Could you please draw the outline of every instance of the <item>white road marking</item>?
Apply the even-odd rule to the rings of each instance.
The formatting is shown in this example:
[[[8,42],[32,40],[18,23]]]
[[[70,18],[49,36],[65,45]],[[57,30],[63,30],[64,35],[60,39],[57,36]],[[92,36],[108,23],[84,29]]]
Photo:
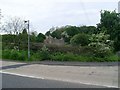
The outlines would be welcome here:
[[[15,75],[23,77],[33,78],[40,79],[45,79],[43,77],[39,77],[26,75],[20,74],[15,73],[7,72],[0,71],[0,73],[7,74]]]
[[[50,79],[42,77],[33,76],[20,74],[16,73],[7,72],[3,71],[0,70],[0,73],[7,74],[15,75],[23,77],[33,78],[38,79],[42,79],[55,80],[67,82],[73,82],[69,80],[57,79]],[[102,86],[108,87],[111,88],[119,88],[117,86],[103,85],[90,83],[81,82],[77,82],[77,83],[89,85]],[[76,83],[76,82],[75,81],[75,83]]]

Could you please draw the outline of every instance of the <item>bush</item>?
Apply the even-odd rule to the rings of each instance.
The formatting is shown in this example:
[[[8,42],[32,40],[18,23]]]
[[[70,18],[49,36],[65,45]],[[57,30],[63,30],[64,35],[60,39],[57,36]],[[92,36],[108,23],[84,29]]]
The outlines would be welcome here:
[[[100,58],[105,57],[111,55],[112,51],[111,50],[106,48],[107,47],[102,47],[101,49],[101,45],[99,48],[98,46],[96,47],[95,48],[93,44],[91,45],[90,43],[90,46],[78,46],[80,45],[76,46],[66,45],[62,46],[52,45],[47,45],[45,46],[47,49],[47,51],[40,50],[42,49],[40,48],[44,47],[44,45],[40,44],[35,44],[35,46],[31,46],[31,50],[36,51],[34,52],[39,52],[39,55],[43,55],[40,57],[44,57],[48,56],[49,58],[49,55],[47,54],[52,53],[60,52],[63,53],[68,53],[69,52],[70,53],[77,54],[85,56],[89,56],[102,57]],[[96,42],[95,45],[96,46]]]
[[[22,60],[23,61],[27,60],[27,52],[23,51],[11,50],[3,50],[2,53],[2,58],[5,59],[18,60]]]
[[[6,50],[2,51],[2,58],[5,59],[10,59],[10,54],[11,54],[10,50]]]
[[[19,51],[18,54],[18,60],[26,61],[28,59],[27,56],[27,52],[25,51]]]
[[[78,45],[85,46],[89,44],[89,36],[86,34],[85,34],[81,33],[83,34],[78,34],[72,37],[70,41],[71,44],[74,45]]]
[[[2,50],[0,50],[0,59],[2,59]]]
[[[44,45],[39,53],[40,57],[42,60],[46,60],[50,59],[48,48]]]
[[[120,59],[120,58],[118,58],[118,56],[117,55],[113,55],[102,58],[100,57],[91,56],[87,56],[79,55],[71,53],[62,53],[58,52],[58,53],[51,54],[51,60],[56,61],[74,61],[87,62],[106,62],[119,61],[117,60]]]
[[[110,55],[112,56],[105,57],[106,61],[113,62],[113,61],[117,61],[117,63],[120,59],[117,55]]]
[[[18,51],[12,50],[11,52],[10,59],[14,60],[18,60],[19,55]]]
[[[58,52],[65,53],[69,52],[72,53],[80,53],[81,47],[77,46],[78,47],[74,47],[69,45],[62,46],[52,45],[47,45],[47,47],[50,53],[54,53]]]
[[[90,57],[81,56],[76,54],[70,53],[56,53],[51,55],[51,60],[64,61],[82,61],[83,62],[88,61],[92,61],[92,59],[90,59]]]
[[[101,56],[100,57],[92,55],[90,55],[95,53],[94,51],[94,53],[90,50],[92,49],[88,47],[84,47],[83,51],[84,50],[85,52],[83,53],[81,54],[76,54],[68,52],[66,53],[59,52],[53,53],[49,53],[48,49],[47,49],[45,45],[41,50],[42,51],[36,52],[32,52],[31,50],[31,54],[30,61],[37,61],[46,60],[61,61],[73,61],[88,62],[106,62],[119,61],[120,59],[117,55],[112,54],[107,56],[106,55],[103,57],[101,57]],[[23,51],[9,50],[4,50],[2,56],[3,56],[3,60],[4,59],[19,60],[24,61],[28,60],[27,55],[27,51]],[[86,51],[87,53],[87,50],[92,52],[88,52],[87,54],[85,54]],[[98,54],[98,53],[96,54],[97,56]],[[101,52],[100,54],[98,55],[101,55]],[[102,54],[103,56],[103,53]]]
[[[113,41],[109,40],[110,35],[106,34],[101,32],[102,33],[96,34],[92,34],[92,37],[91,35],[90,40],[91,42],[88,46],[94,49],[93,52],[94,56],[97,57],[103,58],[107,56],[110,56],[112,53],[112,48],[113,50],[112,44],[113,46]]]
[[[93,49],[90,51],[93,55],[91,56],[102,58],[108,57],[108,56],[112,55],[112,50],[111,50],[108,48],[102,47],[104,48],[99,47],[95,48],[97,47],[93,47],[89,46]]]
[[[63,54],[59,53],[54,53],[56,54],[52,54],[50,57],[51,60],[56,61],[63,61]]]

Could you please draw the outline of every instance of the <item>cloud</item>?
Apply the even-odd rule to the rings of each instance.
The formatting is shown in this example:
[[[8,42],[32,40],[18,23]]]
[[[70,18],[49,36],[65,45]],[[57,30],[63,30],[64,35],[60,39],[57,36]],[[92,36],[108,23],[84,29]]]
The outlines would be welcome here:
[[[2,15],[3,13],[4,17],[6,16],[18,16],[27,19],[29,19],[34,27],[36,27],[36,29],[38,32],[42,32],[45,33],[50,27],[55,26],[59,26],[71,24],[72,25],[78,25],[83,24],[90,25],[94,25],[99,22],[100,17],[100,13],[99,13],[101,9],[110,10],[115,10],[113,9],[117,8],[117,2],[120,0],[1,0],[0,3],[0,7],[2,10]]]

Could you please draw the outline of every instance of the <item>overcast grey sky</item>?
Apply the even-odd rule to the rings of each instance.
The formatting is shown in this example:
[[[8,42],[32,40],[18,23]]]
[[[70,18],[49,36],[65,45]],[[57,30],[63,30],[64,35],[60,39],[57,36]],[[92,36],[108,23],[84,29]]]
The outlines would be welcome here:
[[[56,27],[57,26],[74,25],[78,26],[83,25],[97,25],[95,24],[99,23],[100,17],[100,11],[103,10],[118,10],[118,1],[120,0],[0,0],[0,9],[2,9],[2,15],[3,15],[5,19],[5,17],[12,16],[12,17],[17,16],[22,18],[26,20],[30,20],[32,27],[34,27],[35,31],[39,32],[44,33],[49,30],[52,26]]]

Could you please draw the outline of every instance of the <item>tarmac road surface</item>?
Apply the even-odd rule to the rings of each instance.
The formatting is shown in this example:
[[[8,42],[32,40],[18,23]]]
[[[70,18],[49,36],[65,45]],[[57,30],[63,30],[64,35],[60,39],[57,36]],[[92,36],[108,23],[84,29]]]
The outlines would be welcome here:
[[[2,74],[2,88],[107,88],[102,86],[89,85],[83,84],[73,83],[60,81],[54,80],[40,79],[25,77],[15,75],[7,74]]]

